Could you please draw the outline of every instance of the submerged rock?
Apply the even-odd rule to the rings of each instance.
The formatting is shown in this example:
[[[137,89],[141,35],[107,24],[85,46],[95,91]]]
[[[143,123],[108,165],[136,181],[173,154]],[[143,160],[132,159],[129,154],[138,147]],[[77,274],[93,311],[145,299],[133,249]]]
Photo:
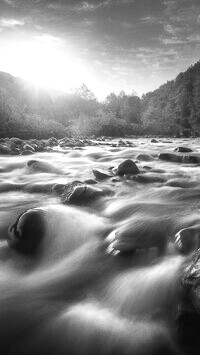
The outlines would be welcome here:
[[[162,153],[160,154],[159,155],[159,159],[161,160],[173,162],[182,162],[182,156],[180,156],[170,153]]]
[[[137,250],[138,249],[144,249],[154,247],[158,248],[158,249],[161,254],[165,250],[167,241],[167,236],[165,226],[159,218],[154,218],[150,217],[144,218],[135,217],[118,228],[110,233],[106,240],[108,243],[108,252],[116,251],[124,253]]]
[[[45,212],[42,208],[34,208],[28,210],[20,215],[17,219],[15,223],[9,228],[8,235],[8,243],[11,248],[15,249],[20,252],[27,254],[31,254],[37,251],[37,249],[41,241],[44,234],[45,225],[44,224],[44,220],[43,216]]]
[[[106,179],[112,177],[113,177],[113,173],[110,171],[108,171],[106,170],[93,168],[93,173],[96,178],[100,180]]]
[[[137,160],[144,161],[151,161],[155,159],[151,156],[151,155],[143,153],[141,153],[137,155],[136,158]]]
[[[29,160],[27,163],[28,168],[29,168],[34,171],[39,172],[53,173],[57,173],[60,171],[54,165],[48,162],[40,160]]]
[[[65,204],[74,203],[82,203],[82,202],[95,199],[104,195],[104,191],[102,189],[95,187],[89,185],[79,181],[74,181],[74,182],[67,184],[64,189],[61,198],[61,202]]]
[[[116,174],[120,176],[122,176],[126,174],[132,174],[130,175],[138,174],[139,172],[139,170],[136,164],[130,159],[126,159],[128,160],[124,160],[121,164],[120,163],[116,171]]]
[[[197,164],[200,162],[199,158],[196,156],[190,155],[186,155],[182,157],[182,163]]]
[[[198,227],[193,227],[185,228],[181,230],[177,233],[176,234],[174,238],[176,248],[183,254],[187,254],[193,251],[198,249],[200,246],[200,226]]]

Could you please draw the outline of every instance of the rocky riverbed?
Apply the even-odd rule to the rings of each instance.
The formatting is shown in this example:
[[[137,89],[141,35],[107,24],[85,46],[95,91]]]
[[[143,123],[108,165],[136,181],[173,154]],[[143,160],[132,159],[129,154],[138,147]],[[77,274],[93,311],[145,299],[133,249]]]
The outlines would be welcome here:
[[[66,138],[59,140],[54,138],[44,141],[34,139],[26,141],[16,138],[0,139],[0,258],[1,262],[0,277],[1,290],[0,301],[0,354],[72,354],[76,355],[95,354],[199,354],[200,342],[198,333],[200,322],[200,145],[200,139],[170,139],[156,138],[83,140]]]

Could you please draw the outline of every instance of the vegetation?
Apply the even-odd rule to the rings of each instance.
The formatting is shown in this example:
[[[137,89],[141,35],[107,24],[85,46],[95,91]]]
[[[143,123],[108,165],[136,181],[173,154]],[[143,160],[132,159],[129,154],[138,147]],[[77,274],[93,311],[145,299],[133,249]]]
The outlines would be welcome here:
[[[67,136],[98,136],[102,135],[107,136],[117,136],[151,134],[167,135],[200,136],[200,61],[193,65],[184,73],[180,73],[175,80],[170,81],[163,85],[157,90],[148,93],[139,98],[134,91],[130,96],[123,91],[118,94],[110,93],[104,102],[98,102],[93,93],[84,84],[72,93],[63,95],[56,93],[49,94],[41,89],[37,90],[26,82],[20,79],[15,78],[8,74],[4,73],[0,73],[0,128],[1,136],[7,135],[24,136],[28,138],[36,136],[43,138],[48,137],[53,135],[58,137]]]

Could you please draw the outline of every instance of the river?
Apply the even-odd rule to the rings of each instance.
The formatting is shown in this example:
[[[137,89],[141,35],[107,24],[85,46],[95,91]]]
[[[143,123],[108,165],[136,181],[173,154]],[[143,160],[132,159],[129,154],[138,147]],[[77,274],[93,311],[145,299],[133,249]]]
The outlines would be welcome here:
[[[131,145],[117,146],[117,140],[101,142],[95,146],[87,146],[75,149],[63,147],[55,147],[50,151],[21,156],[0,155],[0,289],[0,354],[67,354],[71,355],[100,354],[183,354],[188,352],[181,346],[177,333],[176,324],[176,313],[182,292],[181,277],[189,259],[187,255],[180,253],[175,246],[173,237],[179,230],[199,223],[200,198],[200,165],[160,160],[158,154],[165,152],[174,153],[174,148],[182,146],[191,148],[195,156],[200,157],[200,139],[158,139],[157,143],[153,143],[147,138],[130,139]],[[90,182],[95,179],[92,169],[96,168],[111,172],[111,167],[117,167],[125,158],[135,161],[140,172],[138,179],[128,175],[120,177],[116,176],[105,179],[97,179],[91,186],[102,189],[104,194],[98,198],[84,203],[62,204],[59,187],[76,180]],[[30,208],[41,211],[44,230],[42,240],[35,254],[20,252],[8,244],[9,234],[18,217]],[[187,153],[175,153],[180,157]]]

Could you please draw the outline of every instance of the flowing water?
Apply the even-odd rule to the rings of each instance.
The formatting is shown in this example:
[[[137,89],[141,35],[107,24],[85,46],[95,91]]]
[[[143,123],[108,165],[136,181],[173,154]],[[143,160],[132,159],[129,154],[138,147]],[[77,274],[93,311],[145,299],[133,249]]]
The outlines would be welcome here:
[[[100,354],[178,354],[183,352],[178,343],[176,331],[175,315],[181,292],[181,279],[183,270],[187,264],[189,258],[178,253],[171,238],[181,229],[199,223],[200,195],[200,170],[198,164],[183,164],[158,160],[158,154],[162,152],[172,152],[176,146],[183,146],[192,148],[197,157],[200,153],[200,143],[199,139],[189,140],[178,139],[160,141],[156,144],[151,143],[149,139],[134,139],[131,147],[113,147],[111,143],[77,149],[56,147],[54,152],[44,153],[37,153],[31,156],[0,156],[0,308],[0,354]],[[116,166],[125,159],[133,159],[148,182],[130,179],[126,176],[118,179],[99,180],[96,185],[106,192],[104,196],[90,203],[70,206],[61,204],[59,194],[52,193],[52,187],[56,184],[64,184],[77,180],[94,179],[92,168],[106,169]],[[36,207],[42,207],[45,226],[44,237],[36,255],[32,256],[21,254],[9,247],[7,243],[8,229],[25,210]],[[128,228],[131,232],[128,238],[122,236],[118,246],[112,243],[113,230],[123,231]],[[129,248],[136,239],[140,246],[135,252],[119,253],[120,248]],[[41,161],[40,165],[27,163],[32,159]]]

